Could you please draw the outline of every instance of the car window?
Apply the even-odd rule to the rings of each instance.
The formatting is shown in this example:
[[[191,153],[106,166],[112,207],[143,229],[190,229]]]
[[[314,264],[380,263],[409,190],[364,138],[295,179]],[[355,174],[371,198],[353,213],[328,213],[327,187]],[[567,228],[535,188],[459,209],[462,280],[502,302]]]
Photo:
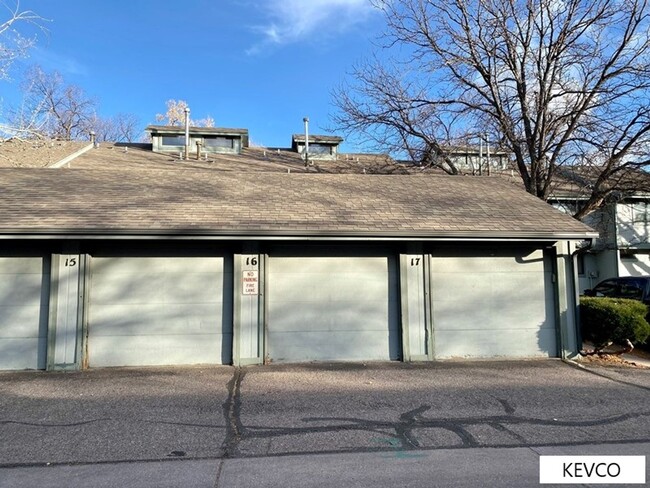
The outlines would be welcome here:
[[[624,298],[639,300],[643,300],[646,284],[646,280],[642,279],[627,279],[623,280],[607,280],[597,285],[593,290],[593,296],[601,297]]]
[[[618,297],[620,287],[619,284],[613,281],[605,281],[597,285],[593,290],[594,296],[601,297]]]
[[[620,291],[618,297],[623,298],[627,298],[631,299],[642,300],[643,296],[643,288],[640,287],[639,283],[630,282],[621,284]]]

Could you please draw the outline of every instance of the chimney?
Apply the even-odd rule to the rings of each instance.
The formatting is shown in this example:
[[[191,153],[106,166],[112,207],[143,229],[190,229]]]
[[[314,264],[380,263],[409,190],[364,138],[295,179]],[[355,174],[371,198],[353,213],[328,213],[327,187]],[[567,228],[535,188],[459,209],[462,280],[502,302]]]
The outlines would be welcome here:
[[[185,160],[189,160],[190,146],[189,148],[190,143],[189,138],[190,113],[190,108],[186,106],[185,111]]]

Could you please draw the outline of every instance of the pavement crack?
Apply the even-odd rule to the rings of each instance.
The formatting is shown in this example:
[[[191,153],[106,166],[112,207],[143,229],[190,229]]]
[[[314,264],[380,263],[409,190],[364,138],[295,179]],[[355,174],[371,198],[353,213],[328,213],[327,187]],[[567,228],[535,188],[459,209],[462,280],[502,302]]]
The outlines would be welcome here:
[[[400,423],[395,426],[395,430],[398,438],[401,442],[403,448],[408,449],[419,448],[420,444],[417,438],[412,434],[413,427],[417,424],[419,415],[431,409],[431,406],[427,405],[423,405],[418,408],[408,411],[400,415]]]
[[[513,405],[510,404],[507,400],[495,397],[498,402],[502,405],[506,414],[511,415],[515,413],[516,409]]]
[[[448,423],[450,424],[440,426],[456,434],[461,440],[463,447],[478,447],[479,443],[473,435],[463,426],[459,424],[453,423]]]
[[[491,426],[495,429],[499,431],[507,433],[518,441],[523,444],[525,444],[528,442],[526,438],[512,430],[497,422],[496,422],[488,424]]]
[[[225,460],[221,459],[220,458],[219,462],[214,486],[215,488],[219,488],[220,486],[220,482],[224,461]]]
[[[50,428],[67,427],[73,427],[114,420],[113,418],[101,418],[97,419],[93,419],[85,421],[76,422],[70,423],[58,423],[36,422],[31,422],[8,420],[0,420],[0,425],[6,425],[10,424],[26,426],[33,427]]]
[[[244,430],[240,417],[241,407],[241,385],[247,371],[237,367],[234,372],[233,376],[226,386],[229,393],[227,399],[222,406],[226,427],[226,436],[222,445],[223,453],[223,458],[237,457],[238,449]]]

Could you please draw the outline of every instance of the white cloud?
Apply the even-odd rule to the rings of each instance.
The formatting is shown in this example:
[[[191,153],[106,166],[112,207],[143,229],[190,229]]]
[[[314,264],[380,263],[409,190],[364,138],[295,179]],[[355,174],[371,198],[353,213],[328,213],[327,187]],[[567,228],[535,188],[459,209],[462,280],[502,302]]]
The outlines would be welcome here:
[[[256,54],[271,46],[279,46],[304,41],[316,36],[321,40],[326,39],[345,31],[365,21],[374,10],[369,0],[267,0],[265,11],[267,19],[266,24],[253,28],[263,37],[246,52],[249,54]]]
[[[60,54],[38,47],[37,47],[32,51],[31,60],[32,61],[42,66],[45,70],[55,70],[63,75],[84,76],[88,75],[88,69],[71,56]]]

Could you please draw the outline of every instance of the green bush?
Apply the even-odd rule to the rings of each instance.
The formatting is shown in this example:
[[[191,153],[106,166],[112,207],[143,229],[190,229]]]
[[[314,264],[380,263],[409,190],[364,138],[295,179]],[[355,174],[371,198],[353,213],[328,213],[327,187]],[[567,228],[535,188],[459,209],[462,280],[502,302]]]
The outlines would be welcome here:
[[[647,307],[644,303],[635,300],[614,298],[581,297],[580,301],[581,323],[581,328],[583,339],[591,341],[597,349],[604,347],[609,343],[625,345],[627,339],[634,344],[644,342],[650,335],[650,324],[646,321]]]

